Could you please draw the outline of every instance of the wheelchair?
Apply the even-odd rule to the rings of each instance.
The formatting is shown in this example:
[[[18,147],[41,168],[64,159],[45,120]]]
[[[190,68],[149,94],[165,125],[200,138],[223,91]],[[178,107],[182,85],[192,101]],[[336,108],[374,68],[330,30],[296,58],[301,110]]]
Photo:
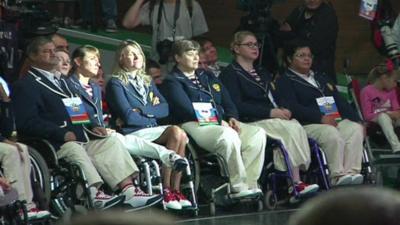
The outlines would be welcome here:
[[[207,204],[209,209],[209,214],[212,216],[216,215],[216,207],[218,206],[227,209],[231,209],[231,206],[240,203],[252,203],[256,202],[256,211],[263,211],[263,201],[262,195],[258,195],[236,199],[230,198],[231,190],[229,176],[226,163],[222,156],[216,153],[210,153],[203,149],[189,136],[189,143],[187,144],[186,157],[188,160],[190,169],[192,173],[190,179],[192,180],[193,190],[191,198],[194,199],[198,196],[199,204]]]
[[[391,168],[395,168],[398,170],[396,180],[397,186],[400,186],[400,155],[396,154],[391,154],[392,150],[379,126],[379,125],[371,123],[367,127],[367,137],[365,138],[364,145],[362,168],[361,174],[363,174],[365,178],[365,182],[363,183],[370,184],[383,185],[383,176],[386,171]],[[356,79],[352,79],[348,74],[347,76],[349,81],[348,90],[351,95],[353,100],[353,104],[358,113],[360,118],[364,118],[361,112],[360,101],[361,85],[360,81]]]
[[[34,188],[34,190],[40,189],[42,193],[35,193],[36,199],[41,208],[49,209],[53,216],[60,217],[68,213],[86,213],[88,209],[94,208],[93,204],[89,197],[90,195],[87,181],[85,175],[80,167],[76,164],[72,163],[68,163],[62,159],[58,159],[55,148],[48,141],[39,139],[23,137],[19,140],[29,146],[29,153],[31,158],[32,172],[32,182],[39,187]]]
[[[311,197],[310,195],[300,196],[299,192],[294,188],[293,190],[293,194],[289,194],[288,191],[289,186],[294,186],[294,183],[288,154],[285,148],[281,142],[276,140],[271,140],[266,148],[272,151],[267,151],[266,158],[264,165],[264,169],[261,178],[261,185],[265,194],[264,199],[264,204],[268,209],[273,210],[281,205],[296,204],[306,198]],[[330,189],[329,172],[325,155],[314,139],[309,139],[309,143],[311,152],[311,163],[309,169],[304,174],[304,181],[311,183],[315,183],[319,185],[321,189],[328,190]],[[274,168],[273,160],[266,161],[269,159],[273,159],[273,151],[280,151],[283,156],[288,171],[279,171]]]
[[[16,190],[12,188],[9,192],[5,193],[5,195],[0,197],[0,223],[4,225],[28,225],[28,218],[26,206],[24,201],[20,201],[16,199],[18,199],[18,194]]]

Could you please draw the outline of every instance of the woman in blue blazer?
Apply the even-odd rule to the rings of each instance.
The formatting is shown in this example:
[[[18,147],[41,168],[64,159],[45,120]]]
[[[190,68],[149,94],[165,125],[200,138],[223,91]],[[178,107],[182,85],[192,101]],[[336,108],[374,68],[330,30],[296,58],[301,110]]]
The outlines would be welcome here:
[[[188,140],[185,132],[177,126],[158,126],[157,119],[168,116],[168,105],[164,98],[159,92],[155,84],[151,81],[151,77],[145,74],[145,56],[139,44],[133,41],[125,41],[119,47],[116,53],[116,59],[112,77],[106,85],[106,99],[111,113],[121,132],[126,135],[134,135],[164,146],[174,151],[181,157],[185,157],[185,150]],[[165,207],[179,210],[186,207],[190,207],[191,203],[187,199],[180,191],[180,185],[181,173],[175,171],[172,175],[170,168],[163,166],[164,202]]]
[[[199,45],[197,42],[185,40],[175,42],[173,52],[177,65],[172,72],[166,78],[161,86],[161,91],[168,100],[170,105],[171,117],[176,123],[181,124],[183,129],[191,135],[198,145],[208,151],[218,153],[226,160],[230,177],[230,181],[233,192],[232,197],[240,197],[252,195],[260,193],[257,182],[263,166],[266,141],[265,133],[261,129],[239,122],[236,108],[222,84],[212,73],[201,70],[197,70],[199,58]],[[208,103],[210,107],[204,110],[208,112],[214,112],[217,118],[211,114],[203,119],[196,117],[196,111],[200,116],[202,111],[197,107],[198,103]],[[212,121],[210,125],[201,125],[202,120],[203,122]]]
[[[235,34],[231,45],[231,49],[235,59],[231,64],[222,71],[220,78],[226,87],[238,109],[241,120],[248,122],[253,125],[262,128],[270,138],[276,139],[282,142],[288,154],[294,181],[298,192],[302,195],[308,193],[317,191],[319,187],[317,184],[308,185],[301,181],[299,168],[307,170],[311,161],[310,150],[306,133],[299,122],[292,118],[291,111],[281,105],[279,97],[276,93],[276,91],[272,75],[260,66],[255,66],[255,61],[259,56],[259,44],[256,37],[253,33],[246,31],[240,31]],[[276,169],[286,171],[287,167],[280,152],[274,150],[274,164]]]
[[[288,67],[285,73],[278,81],[278,89],[287,106],[292,112],[294,117],[302,124],[306,131],[308,136],[316,140],[326,154],[331,178],[332,185],[351,184],[359,184],[363,182],[363,177],[360,173],[361,169],[363,146],[363,127],[360,119],[356,112],[339,94],[334,83],[330,82],[327,77],[311,70],[311,66],[313,62],[313,56],[308,43],[300,41],[293,41],[286,46],[285,54]]]

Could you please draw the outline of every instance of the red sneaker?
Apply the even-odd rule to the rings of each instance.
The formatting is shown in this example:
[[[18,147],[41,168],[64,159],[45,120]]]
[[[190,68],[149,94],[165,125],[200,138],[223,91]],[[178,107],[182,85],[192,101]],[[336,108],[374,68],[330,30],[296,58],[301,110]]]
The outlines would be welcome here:
[[[301,195],[310,194],[308,193],[313,193],[319,190],[319,186],[316,184],[307,184],[303,182],[299,181],[301,182],[296,183],[295,186],[296,191]],[[289,190],[289,194],[294,194],[294,190],[292,186],[290,186],[288,192]]]
[[[180,205],[179,201],[174,193],[174,192],[169,189],[164,189],[163,198],[164,209],[165,208],[177,210],[181,210],[182,208],[181,203]]]
[[[28,220],[40,219],[49,217],[51,215],[49,211],[45,210],[41,210],[37,208],[33,208],[29,210],[28,209],[27,217],[28,215]]]
[[[179,202],[182,207],[183,208],[187,207],[191,207],[192,205],[192,203],[180,192],[176,190],[174,192],[176,198]]]

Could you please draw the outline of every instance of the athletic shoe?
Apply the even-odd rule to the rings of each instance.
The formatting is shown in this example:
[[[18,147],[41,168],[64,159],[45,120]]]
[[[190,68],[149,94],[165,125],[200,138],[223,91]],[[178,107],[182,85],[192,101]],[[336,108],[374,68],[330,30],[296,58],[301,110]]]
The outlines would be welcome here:
[[[140,188],[132,186],[128,189],[133,188],[133,196],[129,199],[125,199],[124,204],[126,204],[133,208],[134,209],[126,210],[127,212],[145,208],[156,204],[163,200],[163,196],[161,195],[150,195],[142,191]]]
[[[109,19],[108,21],[107,19],[105,30],[106,32],[113,33],[117,32],[117,27],[115,21],[111,19]]]
[[[316,184],[307,184],[303,182],[299,182],[295,184],[295,189],[300,195],[300,196],[308,194],[313,193],[319,190],[319,186]],[[294,191],[293,186],[290,186],[288,192],[289,190],[289,194],[294,194]]]
[[[190,207],[192,206],[192,203],[180,192],[176,190],[174,192],[176,198],[179,202],[179,204],[183,207],[181,208]]]
[[[352,184],[352,175],[348,174],[338,177],[332,179],[331,181],[331,185],[334,186],[348,185]]]
[[[165,209],[169,209],[180,210],[182,209],[182,206],[177,198],[177,197],[174,192],[169,189],[164,189],[163,198],[163,204]]]
[[[351,179],[351,184],[355,185],[360,184],[362,184],[364,180],[364,179],[363,175],[359,174],[355,174],[351,176],[352,180]]]
[[[31,209],[27,212],[28,220],[30,220],[41,219],[50,217],[50,215],[51,215],[49,211],[45,210],[41,210],[37,208],[33,208]]]
[[[230,197],[233,198],[240,198],[249,197],[254,195],[254,192],[252,190],[246,189],[248,190],[243,190],[239,192],[233,193],[230,194]]]
[[[99,190],[96,194],[96,195],[92,200],[94,208],[105,210],[117,205],[123,202],[125,198],[125,196],[120,196],[116,195],[112,196],[108,195],[103,192]]]

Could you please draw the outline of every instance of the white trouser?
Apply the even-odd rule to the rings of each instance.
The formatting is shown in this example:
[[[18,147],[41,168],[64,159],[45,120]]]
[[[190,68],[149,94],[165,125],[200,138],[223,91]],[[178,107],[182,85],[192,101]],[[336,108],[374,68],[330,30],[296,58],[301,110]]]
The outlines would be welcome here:
[[[308,169],[308,167],[311,161],[310,154],[310,150],[308,142],[307,135],[304,129],[301,125],[297,120],[286,120],[276,118],[272,119],[267,119],[251,123],[251,125],[260,127],[265,130],[268,136],[274,139],[280,140],[285,147],[288,154],[290,163],[292,167],[299,167],[304,170]],[[276,169],[283,171],[287,169],[283,156],[280,151],[274,150],[274,165]]]
[[[137,136],[134,134],[122,135],[118,133],[112,133],[111,135],[116,137],[123,143],[125,148],[128,150],[131,155],[135,155],[155,159],[159,159],[168,167],[172,166],[172,162],[169,158],[170,154],[175,152],[170,150],[163,146],[152,142],[141,137]]]
[[[336,127],[324,124],[315,124],[305,125],[304,128],[309,136],[317,141],[327,158],[328,164],[332,178],[344,175],[345,174],[358,174],[361,170],[363,146],[363,126],[355,122],[346,119],[338,123],[340,124]]]
[[[396,127],[400,125],[400,121],[394,121],[390,118],[388,114],[384,113],[380,113],[373,121],[379,124],[392,149],[394,151],[400,151],[400,144],[399,139],[395,132],[394,131],[394,127]]]
[[[190,134],[199,146],[210,152],[217,153],[223,157],[227,164],[231,185],[234,192],[236,192],[257,187],[257,181],[260,176],[262,169],[265,155],[266,135],[264,131],[257,127],[242,123],[240,123],[240,135],[233,128],[217,125],[199,126],[197,122],[187,122],[182,125],[182,128],[189,134]]]
[[[57,153],[58,157],[67,159],[67,161],[77,163],[86,175],[90,187],[91,186],[96,185],[97,187],[103,183],[100,174],[112,189],[117,189],[117,186],[120,182],[138,172],[138,169],[128,152],[118,138],[111,136],[106,138],[95,140],[93,140],[86,144],[82,144],[74,142],[68,142],[61,146],[60,150]]]
[[[27,146],[23,144],[19,143],[17,144],[21,147],[22,151],[20,154],[16,146],[0,142],[0,160],[5,177],[8,181],[13,182],[12,187],[16,189],[18,193],[18,200],[26,200],[28,210],[35,207],[35,205],[32,201],[33,197],[33,194],[30,179],[31,167],[29,154]]]

